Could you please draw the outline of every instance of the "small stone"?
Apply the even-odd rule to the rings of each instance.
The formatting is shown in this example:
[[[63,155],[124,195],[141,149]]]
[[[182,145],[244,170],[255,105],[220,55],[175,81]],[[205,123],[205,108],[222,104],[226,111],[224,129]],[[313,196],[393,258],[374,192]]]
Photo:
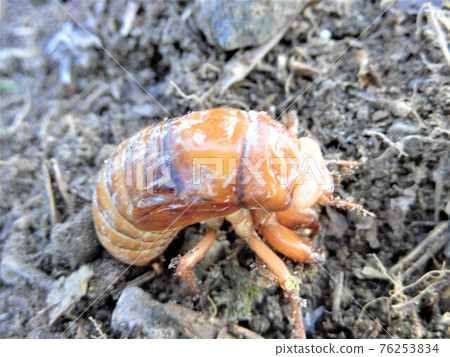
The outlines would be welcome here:
[[[366,105],[362,105],[358,110],[356,116],[358,120],[363,121],[367,120],[369,118],[370,110],[368,106]]]
[[[422,155],[423,149],[423,145],[420,139],[416,137],[407,137],[403,142],[403,149],[406,154],[413,159],[417,158]]]
[[[383,110],[378,110],[372,115],[372,119],[375,123],[376,122],[380,121],[389,117],[389,113],[387,111]]]
[[[413,109],[413,107],[408,103],[404,101],[400,100],[394,100],[394,101],[390,103],[389,108],[392,114],[396,116],[396,117],[405,118],[410,114]]]
[[[51,243],[49,247],[52,258],[55,264],[65,263],[69,265],[72,269],[93,260],[99,252],[100,246],[94,227],[92,213],[90,205],[86,205],[81,211],[66,222],[57,224],[52,229],[50,239]]]
[[[159,312],[161,308],[161,304],[151,298],[151,296],[138,287],[128,287],[121,294],[112,315],[111,325],[113,330],[125,334],[129,331],[141,331],[147,338],[164,338],[172,339],[178,336],[177,330],[170,325],[174,324],[168,319],[164,319]]]
[[[326,29],[324,29],[320,31],[319,35],[322,39],[329,40],[332,38],[332,34],[330,30]]]
[[[196,22],[198,26],[203,32],[211,45],[218,45],[226,50],[232,50],[249,46],[256,46],[264,43],[274,36],[286,23],[291,17],[300,11],[308,1],[304,0],[292,1],[284,1],[268,0],[264,1],[250,0],[243,1],[237,0],[197,0]]]

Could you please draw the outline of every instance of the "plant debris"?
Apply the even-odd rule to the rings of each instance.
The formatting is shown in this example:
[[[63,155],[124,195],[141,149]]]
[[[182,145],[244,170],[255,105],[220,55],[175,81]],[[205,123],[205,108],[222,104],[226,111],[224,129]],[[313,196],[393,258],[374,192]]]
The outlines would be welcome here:
[[[75,304],[86,294],[88,287],[88,282],[94,274],[93,270],[86,265],[84,265],[67,277],[61,277],[54,283],[52,288],[48,294],[46,300],[48,307],[49,325],[52,325],[61,315],[70,313],[70,311]]]

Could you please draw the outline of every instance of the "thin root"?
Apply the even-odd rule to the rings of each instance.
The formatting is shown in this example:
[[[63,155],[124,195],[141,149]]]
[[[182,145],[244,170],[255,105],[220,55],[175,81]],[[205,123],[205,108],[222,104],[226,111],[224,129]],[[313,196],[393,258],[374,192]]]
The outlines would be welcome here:
[[[28,115],[31,109],[31,94],[29,88],[27,88],[23,101],[24,101],[24,104],[20,111],[16,114],[13,121],[11,125],[5,128],[0,128],[0,139],[12,136],[18,129],[27,115]]]
[[[378,136],[389,145],[398,150],[401,155],[408,157],[408,155],[403,149],[403,144],[401,143],[396,143],[389,139],[387,136],[380,132],[373,130],[365,130],[362,134],[374,136]]]

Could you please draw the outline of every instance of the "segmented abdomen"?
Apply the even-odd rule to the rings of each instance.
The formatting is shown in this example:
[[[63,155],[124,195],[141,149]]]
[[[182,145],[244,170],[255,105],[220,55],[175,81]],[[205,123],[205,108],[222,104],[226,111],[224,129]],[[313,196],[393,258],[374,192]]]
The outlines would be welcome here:
[[[106,171],[105,166],[101,172],[93,198],[93,211],[96,231],[102,245],[116,258],[124,263],[136,265],[145,265],[158,256],[163,253],[173,238],[181,228],[171,228],[161,231],[146,231],[138,229],[123,216],[117,208],[107,184]]]
[[[115,257],[125,263],[137,265],[144,265],[163,253],[173,238],[180,230],[179,226],[163,222],[163,226],[155,224],[153,229],[143,229],[138,227],[138,223],[143,217],[152,213],[159,205],[152,205],[150,199],[159,200],[161,204],[174,196],[174,190],[166,188],[160,190],[159,194],[149,194],[148,187],[141,186],[146,182],[136,176],[143,164],[150,148],[160,147],[164,140],[164,134],[160,132],[165,123],[161,123],[156,126],[148,127],[119,145],[105,164],[100,173],[93,198],[93,211],[97,234],[103,246]]]

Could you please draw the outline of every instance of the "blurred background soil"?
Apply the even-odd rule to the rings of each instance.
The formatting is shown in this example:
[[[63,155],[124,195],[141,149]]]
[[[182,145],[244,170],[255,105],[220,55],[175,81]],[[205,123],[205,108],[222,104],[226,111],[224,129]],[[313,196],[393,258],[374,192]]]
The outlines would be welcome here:
[[[172,260],[193,246],[203,231],[199,225],[183,230],[164,255],[148,267],[128,267],[114,260],[97,242],[91,216],[91,195],[99,168],[118,143],[145,127],[166,118],[205,108],[228,107],[265,111],[284,122],[286,111],[299,114],[299,136],[311,135],[319,141],[327,159],[356,159],[364,165],[344,176],[336,192],[375,213],[376,218],[342,210],[321,208],[322,228],[314,243],[325,251],[328,261],[322,266],[306,266],[285,260],[302,281],[300,296],[305,300],[305,319],[309,338],[450,338],[449,237],[449,129],[450,103],[449,6],[438,0],[431,5],[421,1],[316,1],[305,9],[303,1],[268,12],[249,1],[228,8],[217,3],[185,2],[66,1],[35,1],[0,1],[0,246],[0,337],[44,338],[139,337],[290,337],[289,304],[278,286],[245,244],[225,225],[214,249],[196,268],[204,293],[198,300],[190,297],[169,266]]]

